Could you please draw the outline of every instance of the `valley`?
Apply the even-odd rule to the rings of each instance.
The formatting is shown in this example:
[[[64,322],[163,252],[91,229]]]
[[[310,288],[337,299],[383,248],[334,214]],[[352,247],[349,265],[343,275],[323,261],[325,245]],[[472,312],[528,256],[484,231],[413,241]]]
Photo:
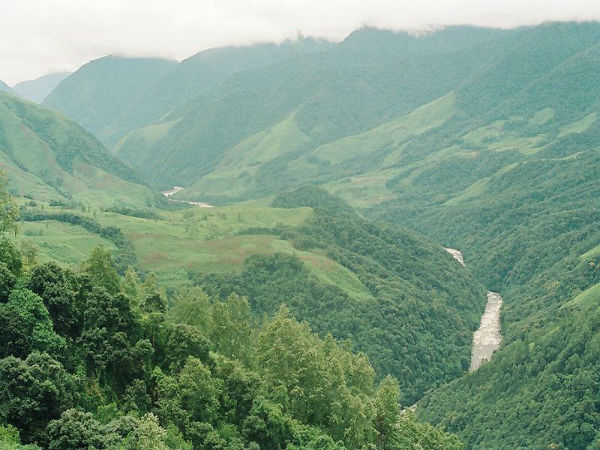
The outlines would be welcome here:
[[[503,29],[452,25],[418,35],[364,27],[337,43],[300,35],[296,40],[206,49],[182,61],[110,55],[86,63],[76,71],[24,86],[42,105],[18,97],[14,88],[0,92],[0,178],[0,326],[0,397],[14,400],[0,402],[0,445],[4,436],[43,448],[140,448],[142,429],[154,429],[161,449],[262,448],[600,449],[600,338],[600,82],[600,22],[546,22],[538,25]],[[38,384],[50,383],[56,409],[37,408]],[[18,383],[11,385],[16,373],[32,373]],[[57,84],[40,100],[46,81]],[[34,370],[47,366],[47,379]]]
[[[502,297],[497,293],[488,291],[486,307],[481,319],[479,328],[474,332],[471,357],[471,361],[469,371],[477,370],[483,361],[489,361],[492,357],[493,353],[498,349],[502,341],[500,315],[502,304]],[[451,248],[443,248],[457,261],[464,266],[466,265],[461,251]]]

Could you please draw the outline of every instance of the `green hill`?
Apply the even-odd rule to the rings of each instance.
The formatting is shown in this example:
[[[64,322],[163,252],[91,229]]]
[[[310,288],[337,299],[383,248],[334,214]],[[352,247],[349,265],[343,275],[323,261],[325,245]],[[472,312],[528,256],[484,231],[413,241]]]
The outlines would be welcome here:
[[[143,58],[130,58],[113,55],[109,55],[86,64],[58,84],[42,103],[46,106],[55,109],[67,115],[99,138],[103,140],[105,129],[126,107],[140,96],[155,82],[168,71],[175,67],[177,62],[163,59]]]
[[[3,168],[9,177],[11,191],[18,196],[45,201],[68,202],[72,201],[106,207],[120,204],[151,205],[155,203],[158,197],[145,183],[140,175],[110,155],[96,139],[72,121],[57,113],[28,102],[0,93],[0,158]]]
[[[461,47],[446,45],[449,50],[433,52],[431,40],[442,40],[438,36],[412,37],[404,33],[392,33],[367,29],[356,33],[346,41],[326,51],[308,54],[302,53],[292,58],[252,70],[237,73],[175,110],[162,121],[159,133],[157,124],[143,132],[136,132],[118,144],[116,153],[126,161],[147,172],[163,187],[174,184],[188,186],[213,170],[236,145],[293,117],[296,128],[310,139],[300,148],[273,160],[273,164],[285,164],[287,160],[321,144],[363,131],[411,110],[448,92],[472,70],[482,49],[497,37],[493,31],[466,28],[465,33],[477,37]],[[461,31],[446,32],[448,40],[460,41]],[[368,61],[360,59],[367,45],[373,48]],[[278,153],[288,150],[284,145]]]

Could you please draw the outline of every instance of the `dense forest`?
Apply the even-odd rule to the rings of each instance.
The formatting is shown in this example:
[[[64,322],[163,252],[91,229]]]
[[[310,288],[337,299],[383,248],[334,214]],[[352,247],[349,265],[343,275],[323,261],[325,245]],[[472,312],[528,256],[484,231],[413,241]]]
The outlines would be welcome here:
[[[339,286],[320,283],[295,255],[277,254],[270,256],[257,255],[247,259],[244,269],[240,274],[200,274],[194,277],[195,282],[211,294],[224,298],[234,292],[246,296],[256,314],[273,314],[282,302],[298,320],[306,320],[322,337],[329,333],[338,339],[348,339],[356,349],[366,353],[380,377],[391,374],[399,379],[402,389],[403,404],[412,404],[430,388],[460,376],[469,368],[472,336],[484,307],[485,290],[470,273],[439,248],[427,243],[416,234],[387,225],[370,223],[358,217],[347,203],[314,186],[303,186],[277,196],[273,203],[280,207],[312,206],[316,211],[314,217],[303,227],[264,230],[269,233],[277,232],[283,237],[291,239],[298,251],[316,247],[355,274],[368,290],[368,295],[357,299]]]
[[[184,289],[168,299],[152,273],[141,279],[132,267],[119,277],[109,252],[98,246],[77,273],[51,262],[36,265],[34,256],[24,257],[9,238],[17,229],[18,208],[2,187],[2,223],[5,234],[0,241],[0,398],[0,446],[4,449],[95,449],[112,448],[134,449],[307,448],[427,448],[454,449],[463,446],[457,437],[416,421],[411,412],[401,412],[399,382],[389,375],[376,382],[375,371],[364,353],[352,353],[350,343],[338,342],[329,334],[320,339],[306,323],[295,320],[286,306],[280,306],[262,317],[252,313],[249,301],[233,292],[224,299],[208,296],[199,287]]]

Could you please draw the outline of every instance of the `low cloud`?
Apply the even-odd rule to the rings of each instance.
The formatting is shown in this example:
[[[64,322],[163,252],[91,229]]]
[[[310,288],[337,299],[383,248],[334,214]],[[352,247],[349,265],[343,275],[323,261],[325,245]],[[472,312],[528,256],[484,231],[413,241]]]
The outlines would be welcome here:
[[[354,29],[367,25],[397,30],[417,30],[453,24],[471,24],[506,28],[552,20],[600,20],[597,0],[485,0],[422,0],[416,1],[394,0],[318,0],[314,1],[286,0],[84,0],[0,0],[1,25],[0,30],[0,79],[11,84],[55,71],[75,70],[87,61],[112,53],[136,56],[155,56],[182,59],[204,49],[222,45],[236,45],[264,41],[281,41],[301,34],[341,40]]]

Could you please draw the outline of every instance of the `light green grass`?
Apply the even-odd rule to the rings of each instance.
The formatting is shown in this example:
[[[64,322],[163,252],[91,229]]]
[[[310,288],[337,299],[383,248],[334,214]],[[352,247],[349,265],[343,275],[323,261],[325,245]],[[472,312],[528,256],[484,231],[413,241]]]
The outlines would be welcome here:
[[[177,198],[194,199],[201,200],[203,195],[224,195],[235,196],[241,194],[254,186],[254,176],[262,165],[275,158],[295,150],[310,141],[309,137],[300,131],[295,120],[295,113],[291,115],[281,122],[243,140],[228,151],[215,169],[210,173],[176,196]]]
[[[101,245],[110,250],[115,250],[114,245],[109,241],[78,226],[54,221],[31,222],[20,223],[20,231],[17,236],[17,242],[29,241],[37,246],[39,250],[38,257],[39,262],[55,261],[63,265],[75,268],[89,257],[94,247]]]
[[[581,307],[592,306],[596,306],[600,301],[600,282],[582,292],[563,306],[564,307],[580,306]]]
[[[323,283],[330,284],[337,286],[344,290],[350,297],[361,300],[373,297],[368,289],[360,280],[357,275],[338,263],[323,255],[317,252],[311,251],[303,251],[295,249],[290,242],[278,239],[271,242],[271,246],[275,251],[294,255],[304,262],[314,276]]]
[[[168,132],[179,120],[173,120],[171,121],[167,121],[155,124],[142,128],[134,130],[130,132],[122,138],[119,141],[110,151],[114,154],[118,154],[123,147],[129,146],[133,146],[141,148],[149,148],[157,142],[161,138],[168,133]]]
[[[554,117],[556,113],[554,109],[550,108],[544,108],[544,109],[537,111],[532,117],[529,121],[532,124],[539,125],[543,125]]]
[[[582,261],[588,261],[600,254],[600,244],[599,244],[585,253],[581,255],[580,255],[579,259]]]
[[[313,214],[311,208],[283,209],[260,206],[254,202],[244,204],[210,208],[192,208],[181,211],[167,212],[160,212],[162,218],[157,220],[132,217],[113,213],[98,214],[97,219],[103,226],[117,226],[134,243],[140,266],[145,270],[154,272],[166,285],[174,287],[186,282],[188,271],[197,272],[220,272],[241,270],[245,258],[252,254],[268,254],[274,251],[270,244],[276,237],[269,235],[237,235],[243,231],[252,228],[272,228],[280,225],[299,226]]]
[[[559,137],[574,133],[581,133],[585,131],[596,121],[598,116],[596,112],[594,112],[587,115],[581,119],[562,128],[558,136]]]

